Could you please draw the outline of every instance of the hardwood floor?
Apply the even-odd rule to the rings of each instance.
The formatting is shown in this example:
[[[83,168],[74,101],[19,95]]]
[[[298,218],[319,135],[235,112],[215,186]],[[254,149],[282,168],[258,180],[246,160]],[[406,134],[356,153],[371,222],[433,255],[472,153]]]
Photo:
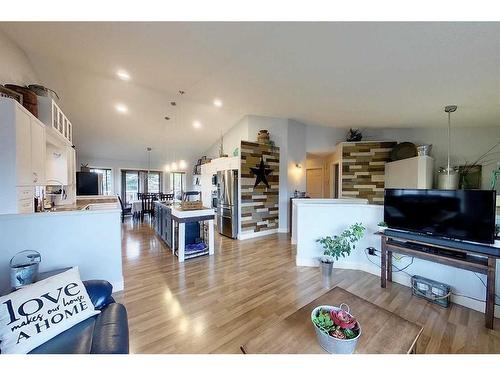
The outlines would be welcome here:
[[[321,285],[319,270],[313,267],[295,267],[295,252],[286,234],[270,236],[238,242],[217,235],[215,256],[187,260],[184,264],[179,264],[169,248],[156,236],[147,222],[134,224],[129,219],[122,227],[122,244],[125,290],[116,294],[116,299],[127,306],[130,331],[130,348],[132,353],[239,353],[239,347],[254,335],[325,293]],[[456,305],[446,309],[412,296],[409,288],[389,282],[386,290],[379,287],[379,277],[360,271],[334,270],[336,285],[424,327],[418,346],[418,353],[500,353],[500,319],[495,319],[495,331],[484,328],[484,314]]]

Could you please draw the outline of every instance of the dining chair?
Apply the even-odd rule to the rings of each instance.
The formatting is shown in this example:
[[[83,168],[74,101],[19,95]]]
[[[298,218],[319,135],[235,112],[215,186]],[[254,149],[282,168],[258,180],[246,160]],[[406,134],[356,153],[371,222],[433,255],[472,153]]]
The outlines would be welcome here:
[[[174,194],[172,193],[160,193],[160,201],[172,201],[174,197]]]
[[[121,208],[121,220],[123,224],[125,216],[132,216],[132,207],[129,205],[124,205],[120,195],[117,195]]]
[[[153,194],[143,194],[141,199],[142,203],[141,217],[141,221],[145,220],[144,219],[144,215],[147,214],[149,215],[150,219],[154,216],[154,203],[155,199]]]

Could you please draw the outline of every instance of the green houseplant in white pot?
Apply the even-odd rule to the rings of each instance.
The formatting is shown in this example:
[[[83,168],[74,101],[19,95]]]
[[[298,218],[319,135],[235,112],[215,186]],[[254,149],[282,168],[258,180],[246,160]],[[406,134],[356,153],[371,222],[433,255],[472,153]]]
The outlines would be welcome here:
[[[322,237],[315,241],[321,244],[324,250],[324,255],[319,258],[323,282],[326,287],[330,286],[332,277],[333,263],[339,260],[339,258],[348,256],[354,250],[357,243],[364,235],[366,228],[360,223],[355,223],[338,235]]]

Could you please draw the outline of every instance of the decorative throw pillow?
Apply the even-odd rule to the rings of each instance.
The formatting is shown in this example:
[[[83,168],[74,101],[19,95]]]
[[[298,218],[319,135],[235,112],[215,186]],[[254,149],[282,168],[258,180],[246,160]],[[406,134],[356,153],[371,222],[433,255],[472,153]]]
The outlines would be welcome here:
[[[16,354],[27,353],[64,331],[84,320],[99,313],[94,307],[80,278],[79,269],[75,267],[69,270],[33,284],[0,298],[0,349],[2,354]]]

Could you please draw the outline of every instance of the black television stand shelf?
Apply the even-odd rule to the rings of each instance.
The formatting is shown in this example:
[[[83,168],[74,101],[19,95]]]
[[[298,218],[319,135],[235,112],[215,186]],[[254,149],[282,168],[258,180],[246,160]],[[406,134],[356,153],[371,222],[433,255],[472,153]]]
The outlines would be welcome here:
[[[381,234],[381,287],[385,289],[387,281],[392,281],[392,253],[396,253],[475,272],[487,275],[486,293],[485,326],[493,330],[494,316],[495,288],[496,259],[500,259],[500,249],[492,246],[482,245],[473,246],[473,250],[468,246],[463,247],[463,243],[451,240],[436,239],[405,233],[387,230]]]

